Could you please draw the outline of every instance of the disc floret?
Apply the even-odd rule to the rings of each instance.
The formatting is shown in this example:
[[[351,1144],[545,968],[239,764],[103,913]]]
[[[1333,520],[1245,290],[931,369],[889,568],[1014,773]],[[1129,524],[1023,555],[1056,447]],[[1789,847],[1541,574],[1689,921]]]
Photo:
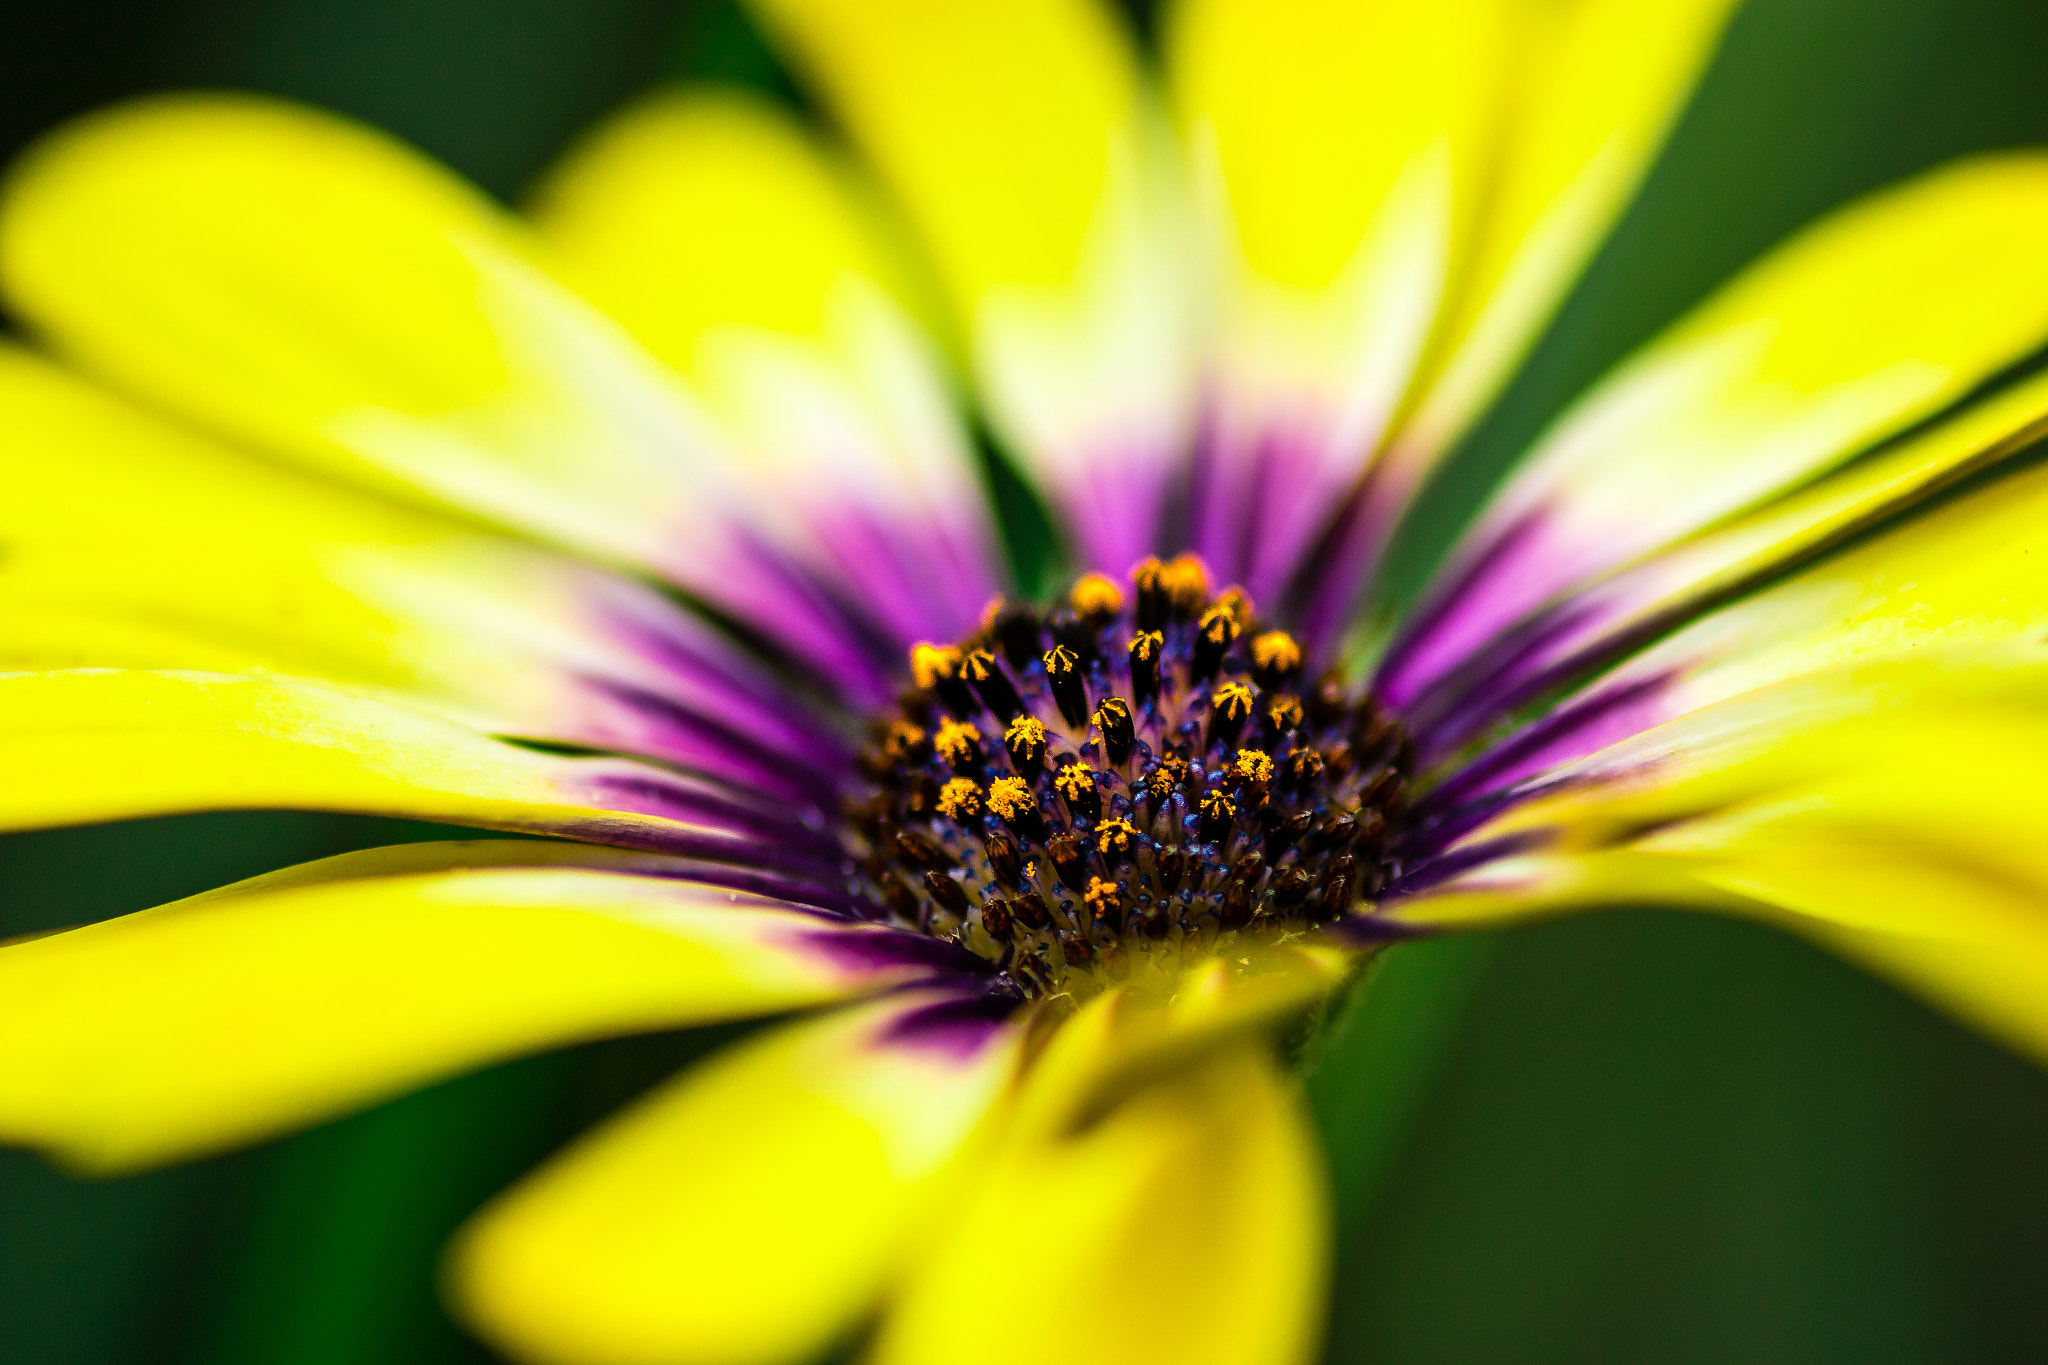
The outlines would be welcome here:
[[[952,644],[919,644],[910,658],[914,686],[876,726],[861,768],[874,785],[852,808],[856,893],[885,919],[954,941],[992,962],[1026,995],[1084,997],[1117,980],[1173,980],[1196,960],[1248,950],[1368,909],[1392,874],[1390,834],[1404,812],[1409,754],[1398,722],[1333,672],[1303,687],[1304,651],[1235,587],[1215,595],[1199,558],[1138,564],[1126,590],[1099,573],[1078,580],[1064,605],[1045,611],[1005,600],[991,603],[976,634]]]

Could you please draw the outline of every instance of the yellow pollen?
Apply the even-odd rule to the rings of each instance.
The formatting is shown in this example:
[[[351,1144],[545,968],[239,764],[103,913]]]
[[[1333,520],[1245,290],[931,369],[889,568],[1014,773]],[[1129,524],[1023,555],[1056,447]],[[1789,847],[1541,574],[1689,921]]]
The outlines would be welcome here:
[[[1046,738],[1046,729],[1042,722],[1033,717],[1020,714],[1009,723],[1005,737],[1006,746],[1012,749],[1033,749],[1043,745]]]
[[[1088,769],[1078,764],[1071,764],[1059,770],[1055,777],[1055,784],[1061,795],[1070,801],[1078,799],[1095,790],[1095,782]]]
[[[1235,720],[1241,720],[1249,716],[1254,706],[1255,694],[1249,686],[1238,682],[1232,682],[1223,685],[1212,694],[1211,703],[1218,713]]]
[[[996,814],[1005,819],[1013,819],[1035,804],[1026,783],[1019,777],[1005,777],[995,780],[986,796],[987,804]]]
[[[982,610],[980,618],[980,629],[985,632],[993,629],[997,620],[1007,605],[1006,599],[1000,595],[991,597]]]
[[[1118,697],[1109,697],[1097,706],[1091,718],[1099,728],[1120,720],[1128,722],[1130,717],[1128,704]]]
[[[909,757],[925,740],[926,732],[921,728],[906,721],[898,721],[891,724],[884,742],[884,754],[892,760],[900,762]]]
[[[939,809],[949,819],[960,821],[980,814],[982,802],[982,792],[972,780],[962,777],[957,777],[948,781],[941,790]]]
[[[989,650],[976,650],[966,656],[963,665],[963,672],[970,682],[979,682],[986,681],[993,675],[996,663],[994,655]]]
[[[1251,749],[1239,749],[1232,770],[1238,781],[1255,786],[1260,786],[1270,781],[1273,774],[1273,765],[1269,756],[1262,751]]]
[[[1297,782],[1308,780],[1320,774],[1324,766],[1324,762],[1320,754],[1314,750],[1305,748],[1290,751],[1287,762]]]
[[[1062,676],[1075,670],[1078,664],[1078,658],[1073,652],[1061,644],[1043,654],[1043,661],[1049,676]]]
[[[1198,624],[1198,632],[1213,645],[1227,645],[1237,637],[1241,628],[1234,616],[1225,605],[1220,603],[1204,612]]]
[[[981,740],[980,732],[974,725],[947,718],[941,724],[934,744],[942,757],[954,764],[971,761]]]
[[[1268,715],[1276,729],[1284,729],[1297,726],[1301,723],[1303,713],[1300,701],[1292,696],[1283,695],[1273,700],[1268,708]]]
[[[913,678],[918,688],[928,691],[939,683],[956,677],[961,658],[961,651],[955,647],[921,643],[911,650],[911,666]]]
[[[1101,621],[1113,616],[1122,609],[1123,594],[1112,580],[1099,573],[1090,573],[1080,578],[1074,585],[1070,594],[1070,603],[1075,612],[1084,619]]]
[[[1234,818],[1236,813],[1235,803],[1221,791],[1213,790],[1204,795],[1200,804],[1200,811],[1203,816],[1226,821]]]
[[[1161,759],[1148,781],[1149,788],[1155,798],[1165,799],[1185,778],[1188,768],[1187,760],[1176,755],[1169,755]]]
[[[1122,855],[1130,852],[1138,830],[1128,821],[1117,817],[1102,823],[1097,832],[1097,845],[1100,852],[1107,855]]]
[[[1148,592],[1165,585],[1166,565],[1156,557],[1148,556],[1135,565],[1130,572],[1134,586],[1141,592]]]
[[[1036,881],[1038,874],[1037,865],[1035,859],[1026,861],[1022,870],[1022,878],[1026,884]]]
[[[1233,585],[1220,594],[1215,605],[1229,615],[1240,632],[1250,627],[1255,613],[1252,601],[1242,587]]]
[[[1163,583],[1175,607],[1183,613],[1192,614],[1199,612],[1209,595],[1209,575],[1205,564],[1199,556],[1190,553],[1179,556],[1163,569]]]
[[[1099,877],[1092,877],[1084,896],[1091,909],[1099,910],[1106,904],[1114,908],[1120,903],[1121,893],[1115,883]]]
[[[1148,631],[1137,634],[1131,642],[1130,653],[1132,658],[1147,661],[1156,658],[1163,647],[1163,633],[1158,631]]]
[[[1291,670],[1301,665],[1302,655],[1299,646],[1290,635],[1282,631],[1270,631],[1257,636],[1250,646],[1253,662],[1258,669]]]

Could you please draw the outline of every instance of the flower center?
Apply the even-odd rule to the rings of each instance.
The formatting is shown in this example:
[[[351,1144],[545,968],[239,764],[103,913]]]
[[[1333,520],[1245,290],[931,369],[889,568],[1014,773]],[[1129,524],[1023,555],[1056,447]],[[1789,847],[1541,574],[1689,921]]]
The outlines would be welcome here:
[[[956,942],[998,966],[1028,995],[1088,997],[1111,982],[1177,981],[1185,964],[1298,934],[1349,913],[1385,887],[1390,826],[1403,813],[1409,750],[1399,722],[1332,672],[1304,688],[1302,651],[1288,634],[1266,627],[1241,589],[1212,594],[1202,561],[1186,555],[1167,564],[1148,559],[1133,570],[1131,593],[1100,574],[1078,580],[1065,606],[1047,611],[999,600],[989,605],[979,631],[953,645],[919,644],[910,658],[915,686],[875,725],[861,764],[872,788],[849,806],[859,891],[896,923]]]

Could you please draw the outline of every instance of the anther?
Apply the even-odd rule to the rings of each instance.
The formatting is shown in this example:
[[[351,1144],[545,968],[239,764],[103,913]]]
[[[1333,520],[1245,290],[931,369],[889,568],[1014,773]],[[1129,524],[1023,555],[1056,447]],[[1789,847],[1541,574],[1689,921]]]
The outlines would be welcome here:
[[[920,643],[911,650],[911,665],[913,678],[919,688],[936,694],[947,709],[955,715],[964,718],[976,710],[974,698],[959,675],[962,653],[957,647]]]
[[[957,771],[979,770],[983,760],[980,731],[975,725],[949,718],[941,723],[934,744],[939,755]]]
[[[1190,676],[1196,682],[1205,683],[1214,677],[1226,652],[1238,636],[1240,628],[1231,614],[1223,605],[1219,604],[1205,611],[1198,622],[1190,663]]]
[[[1147,779],[1147,789],[1156,802],[1165,802],[1186,778],[1189,766],[1186,759],[1176,754],[1166,754],[1161,757]]]
[[[1298,699],[1290,695],[1279,695],[1269,701],[1263,714],[1262,729],[1270,744],[1276,744],[1281,737],[1301,724],[1302,718],[1302,708]]]
[[[1084,666],[1099,656],[1098,631],[1085,619],[1070,608],[1059,608],[1047,614],[1045,624],[1056,646],[1062,646],[1074,653]]]
[[[1303,848],[1315,825],[1315,818],[1312,812],[1303,810],[1291,814],[1274,829],[1266,841],[1265,850],[1268,858],[1277,859],[1289,848]]]
[[[1093,956],[1093,947],[1083,935],[1062,930],[1058,936],[1063,954],[1067,963],[1073,966],[1079,966],[1088,962]]]
[[[962,665],[963,673],[990,712],[1006,723],[1023,712],[1023,704],[1016,687],[994,654],[986,649],[968,653]]]
[[[944,847],[927,835],[914,831],[902,831],[895,838],[895,854],[901,860],[915,865],[938,870],[945,870],[956,866],[956,860]]]
[[[1018,773],[1028,782],[1036,779],[1043,766],[1047,750],[1046,728],[1042,722],[1031,716],[1019,716],[1009,724],[1005,736],[1006,748]]]
[[[1029,929],[1043,931],[1051,925],[1050,914],[1042,897],[1035,892],[1026,891],[1009,902],[1009,908],[1015,919]]]
[[[1073,834],[1061,834],[1053,837],[1047,844],[1047,853],[1059,881],[1077,893],[1085,892],[1088,882],[1086,845]]]
[[[923,762],[932,752],[928,734],[924,729],[907,721],[898,720],[889,726],[883,742],[883,752],[894,763],[914,764]]]
[[[1101,735],[1105,753],[1111,764],[1120,767],[1129,760],[1134,742],[1133,719],[1128,705],[1120,698],[1108,697],[1095,709],[1093,719]]]
[[[1274,774],[1274,768],[1269,755],[1255,749],[1239,749],[1231,767],[1229,774],[1249,802],[1256,796],[1255,804],[1264,804],[1266,793]]]
[[[1088,712],[1086,689],[1081,675],[1078,656],[1064,645],[1057,645],[1042,656],[1048,683],[1062,717],[1072,729],[1079,730],[1085,723]]]
[[[1360,794],[1361,807],[1387,809],[1398,805],[1397,799],[1403,785],[1403,780],[1399,772],[1390,766],[1381,769],[1368,779]]]
[[[921,918],[921,906],[917,896],[901,879],[892,874],[881,879],[880,890],[883,901],[899,919],[916,924]]]
[[[1036,798],[1022,779],[1014,777],[998,778],[991,786],[985,798],[989,808],[1016,832],[1033,841],[1041,843],[1047,838],[1047,828]]]
[[[1100,631],[1122,610],[1123,594],[1113,581],[1100,573],[1089,573],[1081,577],[1074,585],[1070,593],[1070,605],[1077,616],[1094,630]]]
[[[1324,766],[1321,755],[1311,748],[1300,748],[1289,751],[1281,767],[1280,784],[1283,790],[1293,790],[1307,787],[1322,773]]]
[[[1203,796],[1199,808],[1199,833],[1204,842],[1219,843],[1226,838],[1236,817],[1236,804],[1221,791],[1212,790]]]
[[[1096,831],[1096,848],[1107,864],[1113,866],[1129,859],[1134,850],[1137,830],[1129,821],[1119,818],[1104,821]]]
[[[1064,799],[1073,817],[1093,823],[1101,818],[1101,804],[1100,793],[1092,774],[1085,766],[1075,763],[1060,768],[1054,778],[1055,788]]]
[[[990,898],[982,903],[980,921],[984,932],[999,943],[1005,942],[1010,938],[1012,927],[1012,915],[1008,903],[998,898]]]
[[[948,781],[941,790],[939,808],[944,815],[955,822],[964,825],[981,814],[983,802],[979,786],[971,778],[957,777]]]
[[[1220,927],[1226,930],[1241,929],[1249,923],[1252,916],[1251,908],[1252,890],[1244,881],[1233,878],[1224,887],[1218,910],[1218,919]]]
[[[1293,637],[1283,631],[1270,631],[1257,636],[1251,643],[1250,650],[1256,679],[1264,689],[1277,690],[1293,679],[1301,668],[1302,652]]]
[[[1101,878],[1091,878],[1084,894],[1094,925],[1113,935],[1120,932],[1123,906],[1123,894],[1114,883]]]
[[[959,882],[942,872],[927,872],[924,878],[925,889],[939,907],[956,916],[965,916],[972,907],[972,902]]]
[[[1251,688],[1240,682],[1230,682],[1217,689],[1210,698],[1212,709],[1205,747],[1212,749],[1218,746],[1229,748],[1235,745],[1245,722],[1255,708],[1255,694]]]
[[[1164,644],[1162,633],[1157,630],[1147,630],[1136,634],[1129,644],[1129,660],[1133,704],[1142,709],[1158,695],[1160,658]]]
[[[1276,877],[1272,890],[1272,904],[1275,911],[1282,914],[1291,913],[1305,902],[1313,887],[1313,880],[1307,872],[1297,866],[1287,870]]]
[[[1014,891],[1021,886],[1022,856],[1015,840],[1006,832],[996,831],[988,836],[985,842],[985,852],[992,872],[999,883]]]
[[[1199,556],[1189,553],[1178,556],[1164,567],[1165,584],[1173,613],[1179,619],[1191,619],[1201,612],[1209,597],[1210,589],[1207,567]]]

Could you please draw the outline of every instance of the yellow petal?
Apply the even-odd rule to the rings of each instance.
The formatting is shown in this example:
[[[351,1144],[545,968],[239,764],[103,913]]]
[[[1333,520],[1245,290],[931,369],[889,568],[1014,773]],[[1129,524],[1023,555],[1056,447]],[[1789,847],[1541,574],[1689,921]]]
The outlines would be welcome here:
[[[429,499],[609,561],[647,566],[786,637],[797,650],[828,664],[847,648],[842,625],[823,619],[747,558],[758,510],[723,439],[681,386],[620,329],[547,274],[514,224],[466,186],[384,137],[333,117],[253,97],[193,96],[152,101],[94,116],[46,141],[15,170],[0,208],[0,284],[19,313],[82,364],[160,407],[283,457],[396,496]]]
[[[835,923],[727,889],[607,871],[522,868],[371,875],[279,885],[254,884],[0,949],[0,1139],[39,1146],[82,1170],[119,1171],[221,1149],[323,1118],[499,1058],[596,1037],[764,1013],[848,997],[916,975],[916,968],[864,969],[831,947]]]
[[[1480,205],[1490,136],[1501,105],[1509,7],[1501,0],[1453,0],[1432,4],[1184,0],[1168,16],[1164,49],[1176,107],[1188,140],[1221,290],[1203,465],[1195,490],[1193,543],[1225,580],[1242,579],[1260,601],[1278,592],[1300,552],[1365,465],[1409,385]]]
[[[463,1313],[518,1359],[626,1365],[687,1361],[710,1365],[775,1365],[816,1356],[867,1314],[932,1182],[989,1108],[1014,1066],[1014,1043],[985,1020],[975,1045],[957,1050],[914,1031],[919,1015],[945,1008],[950,997],[914,994],[771,1031],[677,1079],[488,1208],[459,1238],[452,1261],[453,1290]]]
[[[978,1161],[946,1223],[908,1267],[905,1288],[883,1321],[874,1355],[880,1365],[927,1365],[968,1360],[998,1365],[1059,1361],[1085,1365],[1164,1360],[1196,1365],[1296,1365],[1311,1358],[1319,1333],[1328,1236],[1321,1160],[1298,1093],[1257,1049],[1238,1043],[1130,1095],[1101,1120],[1077,1132],[1022,1131]]]
[[[0,674],[0,829],[24,829],[204,810],[272,808],[351,811],[580,837],[660,850],[749,858],[760,836],[740,833],[687,779],[627,761],[563,758],[518,747],[420,711],[304,680],[142,670],[75,670]]]
[[[1183,230],[1166,137],[1142,90],[1130,42],[1105,7],[1091,0],[1026,0],[997,6],[930,0],[752,0],[751,8],[818,90],[900,203],[932,261],[967,348],[974,378],[999,437],[1047,487],[1087,559],[1119,572],[1152,545],[1162,483],[1187,431],[1190,401],[1190,300]]]
[[[1777,250],[1620,368],[1563,417],[1465,541],[1447,579],[1455,587],[1426,610],[1381,677],[1386,693],[1400,705],[1509,623],[1553,596],[1821,472],[1943,406],[2048,337],[2048,260],[2033,245],[2048,225],[2048,158],[2019,154],[1984,157],[1942,169],[1839,210]]]
[[[1627,204],[1707,64],[1736,0],[1673,0],[1647,5],[1628,0],[1525,1],[1514,6],[1510,81],[1487,205],[1471,255],[1459,278],[1417,409],[1402,425],[1387,458],[1388,497],[1397,502],[1495,396]]]
[[[771,504],[792,522],[791,544],[810,546],[902,619],[891,620],[903,642],[963,633],[996,587],[988,525],[968,446],[901,264],[902,253],[847,170],[831,162],[794,119],[764,101],[725,91],[665,95],[636,104],[598,128],[551,173],[537,200],[537,225],[573,284],[625,323],[653,353],[689,378],[774,491]],[[903,570],[844,536],[842,523],[857,510],[878,520]]]
[[[2039,792],[2048,775],[2048,655],[2033,639],[2021,645],[1928,647],[1910,656],[1810,674],[1709,706],[1565,768],[1552,792],[1519,805],[1470,837],[1472,846],[1513,838],[1498,857],[1392,910],[1402,919],[1442,925],[1485,923],[1601,906],[1663,904],[1753,916],[1814,939],[1904,984],[2035,1057],[2048,1060],[2048,876]]]
[[[551,551],[385,503],[238,454],[152,417],[24,352],[0,347],[0,458],[10,471],[0,524],[0,672],[90,666],[286,672],[385,692],[478,729],[598,747],[654,753],[745,781],[774,782],[761,755],[781,751],[815,763],[818,752],[793,697],[650,589]],[[742,754],[726,736],[736,730],[760,750]],[[675,662],[665,664],[643,642],[657,640]]]

